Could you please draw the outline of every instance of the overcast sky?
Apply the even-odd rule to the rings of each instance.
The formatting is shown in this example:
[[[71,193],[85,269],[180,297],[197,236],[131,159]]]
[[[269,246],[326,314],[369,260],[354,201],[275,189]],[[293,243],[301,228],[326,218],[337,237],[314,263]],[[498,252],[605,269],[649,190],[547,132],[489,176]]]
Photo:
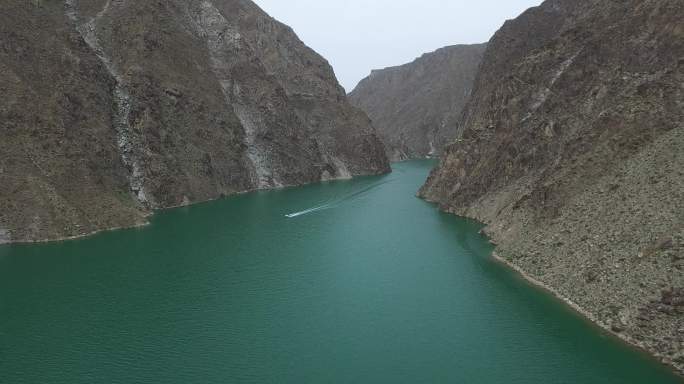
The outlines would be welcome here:
[[[270,15],[292,27],[304,42],[326,58],[332,65],[340,82],[348,92],[373,69],[383,68],[409,62],[422,54],[448,45],[486,42],[505,20],[514,18],[528,8],[540,4],[542,0],[254,0]]]

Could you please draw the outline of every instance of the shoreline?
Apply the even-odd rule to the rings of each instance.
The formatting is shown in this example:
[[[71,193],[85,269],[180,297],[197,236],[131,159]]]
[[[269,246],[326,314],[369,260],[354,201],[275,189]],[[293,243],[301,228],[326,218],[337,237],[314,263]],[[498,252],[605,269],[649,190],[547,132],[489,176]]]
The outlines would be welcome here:
[[[124,230],[143,228],[151,224],[150,218],[161,212],[169,210],[182,208],[214,202],[224,199],[257,192],[276,191],[292,188],[303,187],[309,185],[332,182],[347,181],[367,177],[373,177],[389,175],[393,172],[390,164],[390,171],[386,172],[362,174],[356,175],[351,178],[344,178],[342,177],[302,184],[294,185],[281,185],[270,188],[255,189],[239,191],[209,199],[155,209],[152,209],[144,215],[146,222],[124,226],[117,226],[97,229],[89,232],[76,235],[51,238],[24,240],[19,240],[0,241],[0,247],[16,245],[25,245],[55,243],[63,242],[82,239],[103,233]]]
[[[673,371],[676,375],[684,380],[684,373],[679,370],[675,365],[664,356],[650,350],[641,342],[627,335],[613,331],[611,327],[597,319],[593,314],[562,294],[555,288],[543,282],[532,276],[521,267],[503,258],[494,250],[491,256],[493,260],[510,269],[515,272],[529,284],[550,294],[568,307],[605,332],[608,336],[613,337],[622,342],[631,348],[634,348],[666,367]]]
[[[123,226],[106,228],[95,230],[90,232],[77,235],[67,236],[66,237],[29,240],[14,240],[7,242],[0,242],[0,247],[4,246],[42,244],[63,242],[81,239],[97,235],[102,233],[141,228],[149,226],[151,222],[147,221],[148,222],[127,226]],[[146,216],[150,217],[151,215]]]
[[[499,245],[488,230],[489,225],[478,218],[470,216],[463,211],[440,203],[439,202],[421,195],[420,190],[417,196],[427,202],[436,205],[439,211],[469,220],[473,220],[481,224],[483,227],[480,232],[495,248],[492,252],[491,256],[493,260],[510,269],[529,284],[550,294],[556,299],[560,301],[609,336],[614,338],[618,341],[624,343],[627,347],[636,349],[663,366],[670,370],[684,382],[684,370],[676,366],[675,363],[662,354],[648,348],[641,342],[625,334],[613,331],[611,327],[597,319],[593,314],[562,294],[555,288],[539,280],[531,275],[521,267],[502,257],[496,252]]]

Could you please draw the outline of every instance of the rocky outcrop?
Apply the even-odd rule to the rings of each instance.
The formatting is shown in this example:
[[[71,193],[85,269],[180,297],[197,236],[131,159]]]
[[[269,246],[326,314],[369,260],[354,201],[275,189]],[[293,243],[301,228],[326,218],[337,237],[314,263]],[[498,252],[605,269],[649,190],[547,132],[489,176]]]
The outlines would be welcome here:
[[[444,147],[455,135],[456,123],[471,93],[472,85],[486,45],[459,45],[442,48],[434,52],[425,54],[411,63],[395,67],[372,71],[371,75],[363,80],[359,84],[349,95],[350,102],[367,112],[385,146],[389,158],[393,161],[399,161],[411,158],[420,158],[439,155]]]
[[[606,329],[660,357],[684,373],[684,306],[681,302],[681,291],[684,286],[684,49],[684,3],[678,0],[636,0],[620,1],[586,0],[549,0],[504,25],[488,45],[471,97],[458,126],[458,133],[419,195],[440,204],[443,209],[488,223],[486,233],[498,244],[497,256],[562,297]]]
[[[10,0],[0,3],[0,128],[3,138],[0,143],[0,241],[30,241],[74,237],[104,229],[144,224],[151,210],[213,199],[229,194],[389,171],[388,161],[366,114],[349,104],[328,63],[301,42],[290,28],[276,21],[248,0],[133,1],[95,0],[29,1]]]

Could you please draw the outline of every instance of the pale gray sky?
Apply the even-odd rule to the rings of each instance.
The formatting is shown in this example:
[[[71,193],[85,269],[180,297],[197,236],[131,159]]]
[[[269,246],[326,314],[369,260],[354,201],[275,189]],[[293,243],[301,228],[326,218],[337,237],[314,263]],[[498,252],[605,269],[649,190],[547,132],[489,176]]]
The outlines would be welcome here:
[[[332,65],[340,82],[348,92],[372,70],[409,62],[422,54],[448,45],[486,42],[505,20],[515,18],[527,8],[541,4],[542,0],[254,0],[258,5],[272,16],[292,27],[304,42],[326,58]]]

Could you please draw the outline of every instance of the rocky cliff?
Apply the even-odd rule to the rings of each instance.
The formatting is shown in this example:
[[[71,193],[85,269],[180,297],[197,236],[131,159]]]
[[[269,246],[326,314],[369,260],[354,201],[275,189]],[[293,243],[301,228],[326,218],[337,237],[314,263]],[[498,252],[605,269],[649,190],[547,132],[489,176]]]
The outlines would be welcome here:
[[[562,297],[606,329],[642,347],[684,371],[684,27],[684,3],[680,0],[549,0],[504,25],[489,43],[470,99],[458,127],[458,135],[419,194],[451,212],[479,219],[487,224],[486,232],[498,244],[497,257]]]
[[[102,0],[28,1],[10,0],[0,3],[0,133],[0,242],[54,239],[77,236],[108,228],[142,225],[151,210],[208,200],[232,193],[389,171],[387,159],[366,115],[349,104],[328,63],[301,42],[290,28],[276,21],[248,0],[174,0],[162,1]]]
[[[374,71],[349,94],[350,101],[368,113],[391,160],[396,161],[439,154],[448,141],[456,135],[455,123],[460,116],[463,108],[470,95],[472,85],[486,46],[485,44],[450,46],[425,55],[408,64]]]

